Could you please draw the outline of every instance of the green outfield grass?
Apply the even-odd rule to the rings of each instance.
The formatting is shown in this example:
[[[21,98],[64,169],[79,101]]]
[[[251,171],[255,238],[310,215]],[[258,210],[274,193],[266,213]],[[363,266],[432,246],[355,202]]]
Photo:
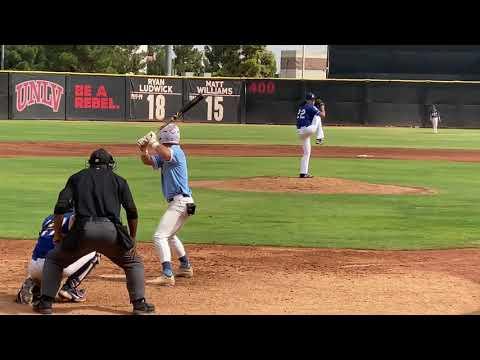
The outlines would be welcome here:
[[[382,196],[362,195],[317,195],[233,192],[201,189],[194,189],[194,197],[198,205],[198,214],[191,218],[180,234],[186,243],[269,245],[372,249],[418,249],[480,246],[480,228],[477,223],[480,216],[480,168],[478,164],[468,163],[350,159],[311,159],[312,173],[321,176],[345,178],[380,183],[430,187],[438,191],[437,195]],[[0,159],[0,213],[0,237],[21,238],[34,238],[44,217],[52,212],[58,193],[71,173],[83,167],[85,158],[27,158],[7,159]],[[295,176],[298,165],[298,158],[224,158],[190,157],[191,179],[217,179],[254,176]],[[133,158],[120,158],[118,173],[128,179],[139,209],[140,219],[138,240],[149,241],[165,205],[161,195],[159,175]]]
[[[480,149],[480,130],[450,129],[440,129],[439,134],[433,134],[431,129],[417,128],[379,128],[357,127],[325,127],[326,139],[326,146],[421,148],[468,149]],[[6,120],[0,122],[0,142],[11,141],[64,141],[104,143],[134,143],[136,139],[143,135],[148,131],[157,127],[155,123],[98,122],[52,121],[16,121]],[[182,142],[187,143],[235,144],[268,144],[293,145],[298,143],[294,126],[206,124],[182,124]]]

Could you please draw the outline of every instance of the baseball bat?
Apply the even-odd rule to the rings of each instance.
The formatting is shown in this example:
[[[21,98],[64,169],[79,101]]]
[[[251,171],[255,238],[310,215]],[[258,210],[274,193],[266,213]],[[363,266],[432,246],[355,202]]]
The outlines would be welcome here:
[[[158,129],[157,133],[168,125],[172,122],[180,118],[187,112],[201,101],[204,97],[204,95],[200,94],[198,94],[195,98],[191,100],[186,104],[173,116],[165,122],[165,124]]]

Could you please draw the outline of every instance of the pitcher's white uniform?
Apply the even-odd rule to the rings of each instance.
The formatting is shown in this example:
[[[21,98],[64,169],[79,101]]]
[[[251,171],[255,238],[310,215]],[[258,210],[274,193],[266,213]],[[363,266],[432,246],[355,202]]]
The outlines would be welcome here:
[[[312,104],[315,99],[314,94],[308,93],[306,99],[306,103],[300,106],[297,113],[297,121],[296,125],[298,134],[302,142],[303,150],[303,155],[301,159],[300,170],[300,178],[309,178],[314,177],[308,173],[311,150],[310,136],[316,133],[317,143],[321,144],[323,142],[324,136],[319,109]]]

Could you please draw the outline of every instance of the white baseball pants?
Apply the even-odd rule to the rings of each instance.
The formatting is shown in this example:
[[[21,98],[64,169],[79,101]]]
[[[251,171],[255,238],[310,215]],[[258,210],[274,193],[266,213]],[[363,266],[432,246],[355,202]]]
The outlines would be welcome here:
[[[310,156],[311,154],[311,149],[310,136],[316,133],[316,139],[324,139],[324,134],[321,121],[321,116],[315,116],[311,125],[307,127],[303,127],[297,130],[299,136],[303,143],[303,155],[301,159],[300,168],[300,174],[308,174]]]
[[[186,204],[195,202],[192,197],[184,197],[181,195],[177,195],[168,205],[167,210],[161,218],[153,237],[154,245],[161,262],[171,262],[171,251],[170,247],[174,249],[175,253],[177,254],[177,258],[185,256],[186,253],[183,244],[176,234],[181,228],[188,218],[187,209]]]
[[[432,117],[431,120],[433,128],[434,133],[438,133],[438,126],[439,118],[437,117]]]
[[[31,259],[28,268],[28,274],[32,279],[37,281],[37,282],[41,283],[42,279],[43,269],[45,261],[45,258],[39,258],[35,260]],[[63,269],[63,276],[68,277],[74,273],[93,258],[96,254],[96,252],[92,252],[82,257],[67,267]]]

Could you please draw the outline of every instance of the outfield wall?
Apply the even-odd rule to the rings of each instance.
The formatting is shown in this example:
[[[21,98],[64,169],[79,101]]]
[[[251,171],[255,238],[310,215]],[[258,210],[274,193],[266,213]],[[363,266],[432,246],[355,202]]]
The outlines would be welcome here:
[[[123,121],[161,121],[177,112],[181,106],[200,93],[206,94],[206,99],[185,115],[186,122],[267,124],[294,124],[297,108],[307,92],[312,92],[325,101],[327,114],[324,124],[331,125],[405,126],[430,126],[427,115],[428,104],[435,103],[442,116],[442,127],[463,128],[480,128],[480,81],[461,82],[451,81],[340,79],[312,80],[282,79],[197,78],[153,76],[35,72],[7,71],[0,73],[0,119],[45,119]]]

